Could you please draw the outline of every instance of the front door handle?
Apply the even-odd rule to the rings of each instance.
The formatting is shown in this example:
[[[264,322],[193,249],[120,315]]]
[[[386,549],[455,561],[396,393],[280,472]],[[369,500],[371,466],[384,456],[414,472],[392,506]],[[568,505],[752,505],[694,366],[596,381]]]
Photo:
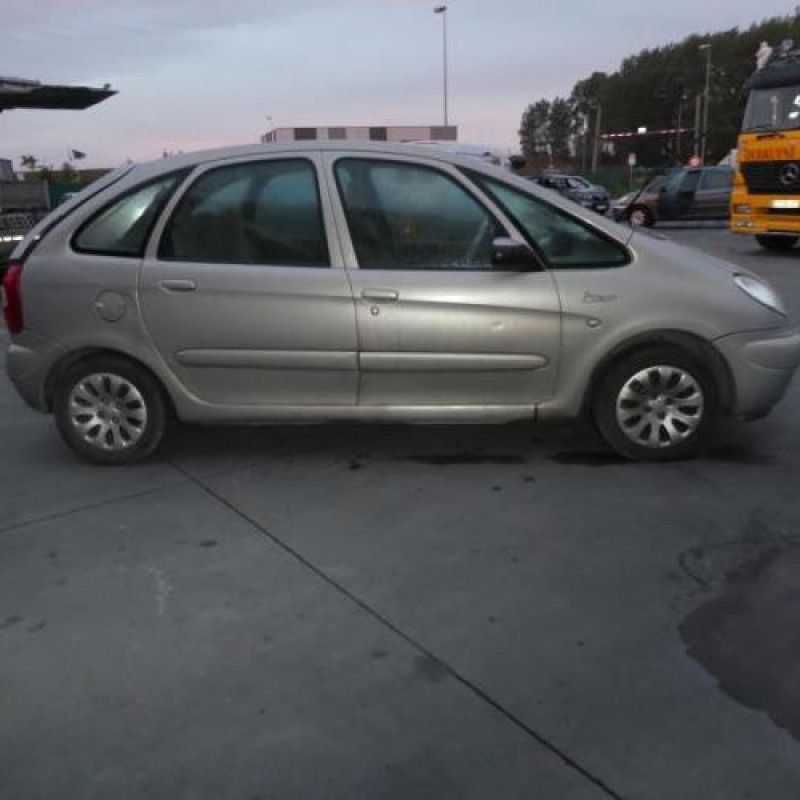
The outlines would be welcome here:
[[[361,294],[361,297],[366,300],[381,302],[396,302],[399,298],[399,294],[396,290],[386,289],[364,289]]]
[[[171,292],[194,292],[197,288],[195,281],[184,279],[168,279],[160,281],[160,287],[165,290]]]

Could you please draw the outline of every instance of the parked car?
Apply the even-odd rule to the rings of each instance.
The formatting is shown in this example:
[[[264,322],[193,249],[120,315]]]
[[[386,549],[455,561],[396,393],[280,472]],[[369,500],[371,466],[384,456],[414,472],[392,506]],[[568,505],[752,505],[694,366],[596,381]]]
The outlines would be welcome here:
[[[560,194],[584,207],[605,215],[610,209],[610,195],[604,187],[591,183],[583,177],[550,173],[546,173],[535,179],[539,185],[556,191]]]
[[[478,160],[411,146],[317,143],[222,149],[121,168],[52,213],[15,249],[5,280],[5,317],[11,336],[6,368],[15,387],[32,408],[53,414],[60,434],[76,453],[94,462],[117,464],[144,458],[158,446],[168,417],[194,422],[279,423],[336,420],[411,422],[545,420],[591,415],[609,444],[631,459],[664,460],[690,456],[702,446],[714,421],[723,412],[747,419],[765,415],[782,396],[800,359],[800,335],[790,327],[781,299],[765,282],[745,270],[619,225]]]
[[[700,220],[724,220],[730,217],[730,199],[733,181],[733,170],[728,166],[708,167],[678,170],[667,176],[656,179],[640,190],[629,193],[614,201],[611,214],[617,221],[628,220],[633,224],[650,227],[661,221]]]
[[[0,213],[0,281],[4,273],[6,260],[18,242],[22,240],[24,235],[45,215],[26,212],[14,213]]]

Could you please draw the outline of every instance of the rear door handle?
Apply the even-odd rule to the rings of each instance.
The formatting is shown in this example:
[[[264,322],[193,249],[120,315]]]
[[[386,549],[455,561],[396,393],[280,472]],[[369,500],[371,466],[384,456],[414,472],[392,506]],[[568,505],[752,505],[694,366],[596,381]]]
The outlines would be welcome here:
[[[399,298],[399,294],[396,290],[386,289],[364,289],[361,294],[361,297],[366,300],[382,302],[396,302]]]
[[[165,290],[171,292],[194,292],[197,288],[195,281],[184,279],[168,279],[160,281],[160,287]]]

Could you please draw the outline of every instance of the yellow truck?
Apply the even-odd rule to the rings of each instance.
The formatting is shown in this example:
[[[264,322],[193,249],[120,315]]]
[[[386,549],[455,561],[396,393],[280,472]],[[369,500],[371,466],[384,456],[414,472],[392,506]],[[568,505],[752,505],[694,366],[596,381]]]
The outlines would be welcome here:
[[[800,52],[785,44],[748,82],[748,96],[737,152],[737,166],[731,200],[731,229],[738,234],[754,236],[761,246],[769,250],[789,250],[800,240]]]

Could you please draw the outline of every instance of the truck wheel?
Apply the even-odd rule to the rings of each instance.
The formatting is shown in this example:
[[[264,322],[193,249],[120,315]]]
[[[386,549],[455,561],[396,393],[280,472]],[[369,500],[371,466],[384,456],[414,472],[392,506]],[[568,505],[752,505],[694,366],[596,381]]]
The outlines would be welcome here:
[[[787,251],[793,248],[797,242],[799,237],[790,235],[777,235],[773,236],[757,235],[756,240],[762,248],[772,251]]]
[[[628,218],[631,224],[636,227],[652,227],[654,224],[654,219],[651,211],[645,206],[634,206],[628,213]]]

